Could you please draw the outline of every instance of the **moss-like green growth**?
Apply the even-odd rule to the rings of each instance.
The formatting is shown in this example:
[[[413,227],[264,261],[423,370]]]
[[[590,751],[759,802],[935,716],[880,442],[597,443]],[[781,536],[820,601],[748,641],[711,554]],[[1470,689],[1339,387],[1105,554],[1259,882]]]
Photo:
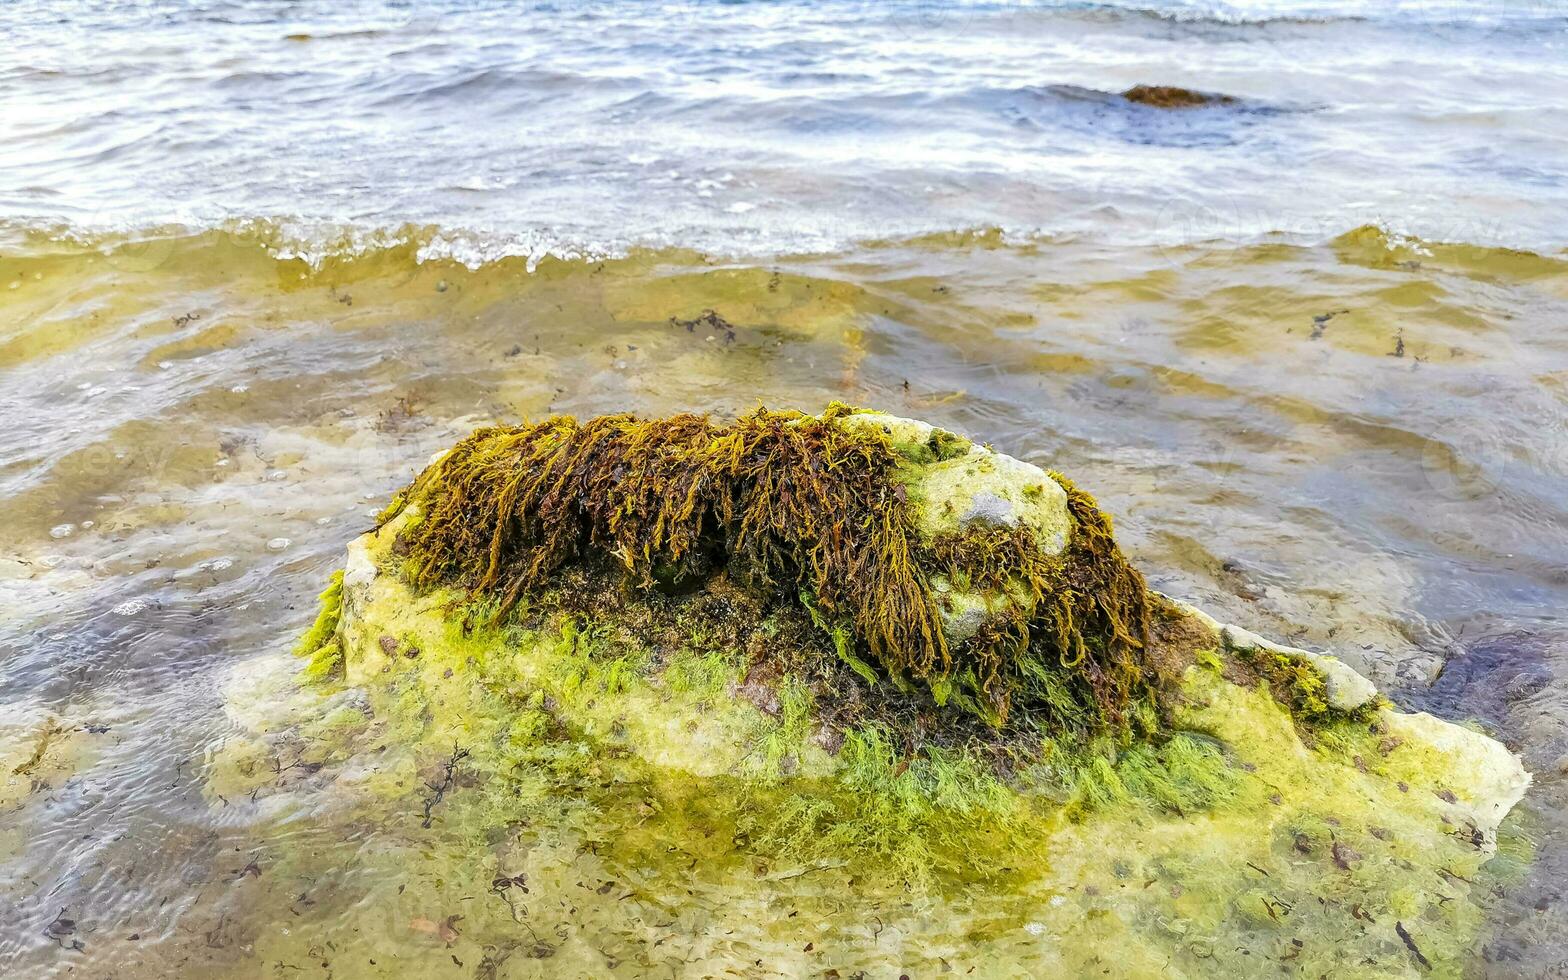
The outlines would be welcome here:
[[[311,680],[324,680],[341,676],[343,657],[341,643],[338,633],[342,613],[343,571],[338,569],[331,576],[327,587],[318,597],[320,609],[316,620],[295,646],[295,655],[310,658],[304,672]]]
[[[1298,721],[1309,723],[1328,720],[1331,710],[1327,697],[1326,683],[1321,673],[1303,660],[1284,654],[1258,649],[1247,660],[1266,680],[1278,701],[1285,706]]]
[[[1193,733],[1179,732],[1161,744],[1142,743],[1120,750],[1101,741],[1085,748],[1068,748],[1050,744],[1045,759],[1052,778],[1043,787],[1059,797],[1068,816],[1081,819],[1105,808],[1135,804],[1185,817],[1235,800],[1239,792],[1241,772],[1231,766],[1217,740]]]
[[[1304,733],[1312,732],[1311,740],[1333,740],[1335,726],[1342,723],[1364,721],[1373,715],[1382,699],[1373,699],[1354,711],[1346,711],[1334,706],[1329,695],[1327,680],[1321,670],[1302,656],[1260,646],[1231,648],[1228,652],[1232,659],[1232,680],[1265,684],[1275,700],[1287,711]]]
[[[1154,699],[1163,677],[1145,655],[1150,610],[1142,576],[1123,559],[1093,498],[1059,476],[1075,526],[1065,553],[1049,554],[1021,527],[930,538],[922,534],[905,485],[912,462],[878,426],[839,424],[856,410],[836,404],[821,416],[760,410],[729,424],[690,414],[649,421],[622,414],[584,421],[559,416],[537,424],[481,429],[420,475],[403,499],[418,503],[424,518],[403,532],[399,545],[416,586],[455,585],[496,599],[503,615],[522,598],[556,583],[568,568],[612,564],[643,594],[698,589],[720,572],[778,606],[806,606],[835,639],[834,655],[869,683],[886,678],[896,690],[922,686],[931,701],[956,704],[998,726],[1020,711],[1041,729],[1126,730],[1156,714],[1134,709]],[[949,641],[932,583],[937,576],[998,590],[1019,600],[962,641]],[[942,443],[932,450],[936,460],[963,448]]]
[[[980,868],[991,876],[1043,859],[1044,801],[1016,793],[973,753],[930,746],[914,751],[905,749],[891,732],[877,725],[848,730],[837,755],[838,768],[831,777],[742,784],[737,829],[752,851],[808,865],[851,859],[858,869],[923,889],[938,878]]]

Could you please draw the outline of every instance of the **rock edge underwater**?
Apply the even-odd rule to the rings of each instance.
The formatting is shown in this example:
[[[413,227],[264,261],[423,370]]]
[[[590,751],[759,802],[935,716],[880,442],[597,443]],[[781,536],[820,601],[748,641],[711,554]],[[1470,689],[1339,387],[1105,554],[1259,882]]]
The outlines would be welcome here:
[[[300,647],[303,672],[240,670],[228,695],[232,714],[254,737],[229,743],[212,766],[212,793],[275,800],[280,813],[308,805],[318,821],[383,821],[405,835],[442,834],[448,862],[479,864],[508,914],[469,917],[467,929],[509,949],[553,923],[557,973],[637,975],[673,961],[647,926],[655,918],[688,925],[680,970],[769,972],[946,971],[979,975],[1226,975],[1270,969],[1315,976],[1459,975],[1484,932],[1488,901],[1525,868],[1528,847],[1502,824],[1531,779],[1507,748],[1476,730],[1396,708],[1336,657],[1280,646],[1149,589],[1115,546],[1110,518],[1071,481],[922,422],[836,405],[821,415],[759,411],[733,423],[620,416],[483,429],[438,457],[350,549]],[[582,893],[583,861],[614,874],[615,895]],[[286,743],[304,771],[291,782],[271,762]],[[428,849],[399,852],[402,863],[438,860]]]

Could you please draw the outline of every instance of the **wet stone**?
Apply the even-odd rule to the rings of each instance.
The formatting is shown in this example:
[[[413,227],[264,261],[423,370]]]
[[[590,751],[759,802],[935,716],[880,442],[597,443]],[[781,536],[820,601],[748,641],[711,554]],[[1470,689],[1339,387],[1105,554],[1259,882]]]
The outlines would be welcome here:
[[[1339,659],[1274,643],[1154,593],[1140,655],[1168,684],[1169,698],[1127,708],[1151,713],[1150,728],[1129,727],[1111,749],[1062,714],[1079,680],[1060,651],[1028,667],[1048,694],[1017,699],[1006,717],[975,710],[973,690],[941,677],[921,687],[819,606],[769,606],[717,567],[683,591],[642,593],[572,566],[528,592],[514,612],[497,618],[498,600],[460,581],[412,582],[409,558],[441,490],[417,482],[382,526],[351,544],[341,580],[324,591],[322,616],[299,650],[312,664],[299,679],[237,670],[230,711],[257,735],[228,742],[211,765],[215,784],[290,808],[307,787],[329,786],[334,802],[310,804],[349,823],[365,814],[404,813],[405,832],[464,842],[478,877],[451,887],[493,897],[454,913],[419,882],[457,874],[420,844],[377,858],[409,888],[416,932],[432,943],[526,950],[520,901],[534,933],[574,937],[582,923],[671,921],[700,888],[720,896],[699,933],[730,940],[683,954],[690,969],[746,972],[779,905],[909,932],[934,916],[975,955],[1021,975],[1080,975],[1113,958],[1135,975],[1253,975],[1268,955],[1312,976],[1356,962],[1379,976],[1422,976],[1409,944],[1435,969],[1453,970],[1477,943],[1501,856],[1515,847],[1503,822],[1531,779],[1507,748],[1473,729],[1396,709]],[[922,520],[934,500],[956,502],[939,528],[977,524],[1025,533],[1049,559],[1085,562],[1084,540],[1098,528],[1078,498],[1044,471],[910,419],[841,415],[847,427],[876,426],[896,452],[919,557],[942,532]],[[920,566],[954,650],[988,630],[1007,607],[1037,625],[1057,606],[1054,592],[1033,605],[1004,589],[974,590]],[[868,963],[879,941],[861,928],[834,933],[833,956]],[[1067,569],[1076,589],[1101,588],[1093,569]],[[461,448],[433,461],[433,478],[460,456]],[[306,853],[282,858],[319,877]],[[1388,941],[1393,922],[1405,923],[1409,940]]]

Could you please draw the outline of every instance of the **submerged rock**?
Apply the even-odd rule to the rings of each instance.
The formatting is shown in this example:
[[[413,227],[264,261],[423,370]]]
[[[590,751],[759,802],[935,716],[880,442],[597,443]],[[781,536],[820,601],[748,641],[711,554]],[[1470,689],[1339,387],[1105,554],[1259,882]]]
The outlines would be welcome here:
[[[355,541],[302,648],[321,706],[280,724],[312,764],[311,777],[417,826],[459,829],[513,881],[516,850],[528,854],[529,909],[637,946],[643,967],[667,961],[638,922],[717,894],[701,930],[734,938],[681,961],[688,970],[746,969],[767,946],[780,972],[982,965],[1001,974],[1083,971],[1110,962],[1129,974],[1233,975],[1283,967],[1314,976],[1350,964],[1368,976],[1418,975],[1422,960],[1453,971],[1484,928],[1485,891],[1518,863],[1497,853],[1500,824],[1530,783],[1516,757],[1482,733],[1392,707],[1340,660],[1274,644],[1147,590],[1110,540],[1110,521],[1070,481],[921,422],[837,407],[820,417],[761,412],[729,427],[690,417],[651,423],[622,418],[481,431],[433,463],[372,532]],[[548,864],[541,843],[565,834],[595,841],[593,857],[637,878],[636,895],[600,904],[568,887],[581,854]],[[233,792],[267,788],[266,749],[235,747],[217,771]],[[882,919],[908,931],[893,960],[861,923]],[[499,944],[518,929],[514,914],[468,924]],[[819,914],[768,927],[783,901]],[[831,937],[835,959],[804,956]]]
[[[1175,86],[1139,84],[1123,92],[1122,97],[1134,103],[1162,109],[1181,109],[1215,105],[1230,105],[1237,101],[1234,97],[1200,92]]]

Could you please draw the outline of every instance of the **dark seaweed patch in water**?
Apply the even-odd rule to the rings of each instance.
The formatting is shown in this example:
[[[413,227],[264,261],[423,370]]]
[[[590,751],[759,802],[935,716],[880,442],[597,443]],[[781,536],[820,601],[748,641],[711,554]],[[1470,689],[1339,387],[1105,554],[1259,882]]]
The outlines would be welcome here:
[[[1164,109],[1186,109],[1212,105],[1233,105],[1237,100],[1231,96],[1205,93],[1174,86],[1140,84],[1125,90],[1121,96],[1129,102]]]
[[[1414,709],[1427,711],[1442,718],[1473,718],[1506,734],[1511,728],[1509,716],[1515,705],[1546,689],[1556,679],[1549,662],[1550,639],[1534,633],[1515,632],[1483,638],[1466,646],[1462,653],[1449,659],[1430,688],[1410,693],[1404,699]]]
[[[1255,125],[1278,114],[1281,110],[1222,95],[1209,94],[1163,86],[1138,86],[1120,94],[1070,85],[1047,85],[983,94],[991,110],[1007,116],[1017,124],[1031,126],[1044,132],[1075,131],[1094,139],[1113,139],[1132,144],[1183,147],[1234,145]]]
[[[688,333],[696,333],[700,328],[707,337],[721,339],[726,343],[735,342],[737,335],[737,328],[712,309],[706,309],[698,316],[691,319],[684,319],[674,316],[669,317],[669,326],[683,329]]]

